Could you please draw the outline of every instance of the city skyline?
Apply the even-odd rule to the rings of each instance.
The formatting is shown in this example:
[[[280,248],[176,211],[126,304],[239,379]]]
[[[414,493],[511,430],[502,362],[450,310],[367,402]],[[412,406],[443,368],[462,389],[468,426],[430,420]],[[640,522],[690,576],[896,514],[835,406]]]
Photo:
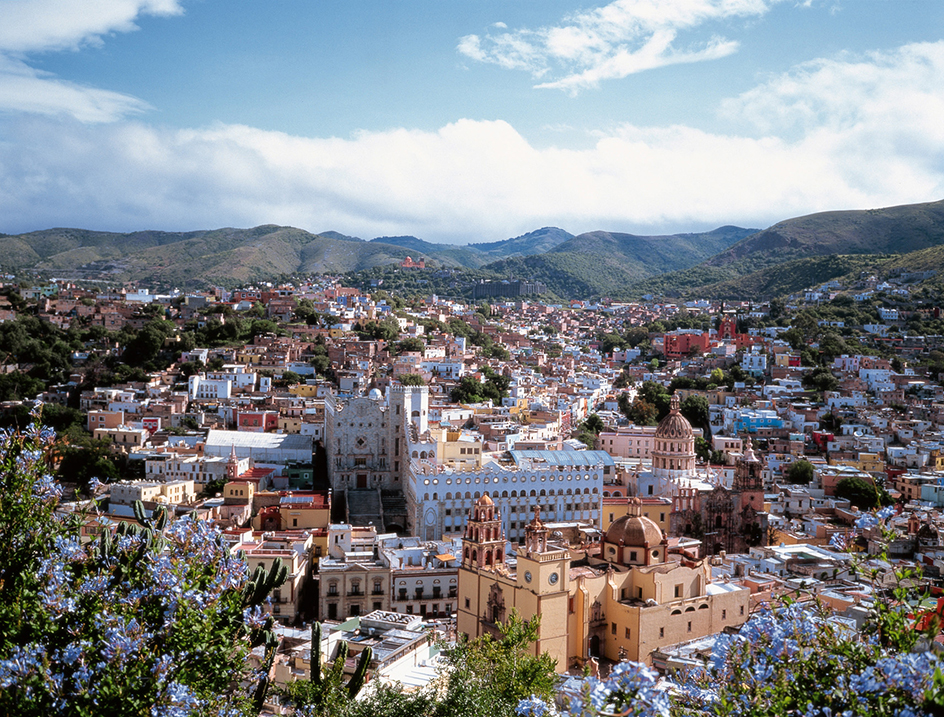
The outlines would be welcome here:
[[[585,6],[573,2],[422,4],[280,2],[276,5],[165,0],[106,0],[93,5],[34,0],[0,4],[0,231],[12,233],[62,226],[118,231],[145,229],[182,230],[275,223],[362,236],[412,234],[433,242],[495,241],[553,224],[575,234],[598,229],[652,234],[704,230],[728,223],[761,228],[781,219],[829,209],[860,209],[941,199],[944,194],[944,106],[944,43],[938,30],[944,9],[936,3],[739,0],[622,0]]]

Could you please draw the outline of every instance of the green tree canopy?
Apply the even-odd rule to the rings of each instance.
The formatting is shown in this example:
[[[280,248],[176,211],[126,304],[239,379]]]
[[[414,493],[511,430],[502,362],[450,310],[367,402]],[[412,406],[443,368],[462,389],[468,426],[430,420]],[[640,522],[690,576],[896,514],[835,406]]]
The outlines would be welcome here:
[[[813,480],[814,474],[813,464],[806,460],[801,459],[793,462],[785,469],[784,474],[787,481],[792,484],[808,484]]]
[[[835,497],[846,499],[861,510],[869,510],[887,501],[887,495],[882,488],[855,476],[850,476],[840,480],[835,489]]]

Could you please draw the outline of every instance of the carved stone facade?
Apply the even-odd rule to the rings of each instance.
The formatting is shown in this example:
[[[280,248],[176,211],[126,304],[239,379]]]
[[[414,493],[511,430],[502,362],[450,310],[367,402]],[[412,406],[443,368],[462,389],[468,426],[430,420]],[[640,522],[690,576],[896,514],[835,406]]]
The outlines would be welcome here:
[[[715,554],[722,552],[746,552],[751,547],[767,544],[768,517],[764,509],[764,503],[761,462],[756,458],[749,439],[746,452],[735,464],[735,474],[731,489],[719,484],[706,494],[691,488],[680,488],[674,497],[671,519],[671,532],[675,535],[682,535],[701,539],[707,552]]]
[[[471,638],[485,634],[498,635],[498,623],[506,621],[514,609],[527,621],[540,614],[538,638],[531,649],[537,654],[546,650],[557,662],[558,672],[588,661],[600,655],[614,661],[626,659],[650,662],[653,650],[741,625],[747,618],[749,591],[738,584],[711,584],[711,569],[705,560],[694,561],[667,554],[667,539],[655,523],[639,513],[639,506],[612,524],[599,548],[604,559],[600,559],[596,550],[588,552],[562,544],[559,534],[551,535],[536,509],[513,564],[497,559],[505,540],[498,511],[488,495],[483,495],[473,507],[463,542],[463,559],[459,569],[457,630]]]

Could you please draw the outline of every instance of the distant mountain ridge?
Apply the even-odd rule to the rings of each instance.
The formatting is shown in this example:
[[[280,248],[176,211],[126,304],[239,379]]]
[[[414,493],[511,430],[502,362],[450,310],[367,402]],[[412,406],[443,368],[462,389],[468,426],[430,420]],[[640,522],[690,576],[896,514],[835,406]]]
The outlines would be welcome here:
[[[943,255],[931,249],[944,245],[944,201],[868,210],[825,212],[781,221],[762,231],[726,225],[707,232],[652,236],[595,230],[575,236],[557,227],[545,227],[507,240],[462,246],[431,243],[413,236],[380,237],[367,241],[331,230],[316,234],[292,227],[265,225],[247,229],[228,228],[185,232],[142,231],[125,233],[59,228],[16,235],[0,234],[0,268],[9,271],[34,270],[64,277],[134,280],[157,287],[197,288],[212,284],[231,286],[300,274],[361,272],[396,266],[407,256],[425,259],[429,268],[450,268],[451,285],[461,287],[463,270],[474,270],[470,276],[542,281],[558,298],[630,298],[646,294],[764,299],[871,267],[892,267],[894,257],[902,257],[901,265],[933,266]],[[419,290],[423,283],[417,274],[411,284]]]
[[[632,287],[631,294],[662,293],[677,296],[712,296],[718,298],[769,298],[796,292],[806,287],[846,275],[850,272],[884,264],[889,255],[908,255],[944,245],[944,201],[876,209],[823,212],[785,220],[747,237],[696,266],[652,277]]]
[[[472,249],[496,257],[522,256],[543,253],[551,250],[575,236],[557,227],[544,227],[510,239],[487,243],[474,243],[467,246]]]

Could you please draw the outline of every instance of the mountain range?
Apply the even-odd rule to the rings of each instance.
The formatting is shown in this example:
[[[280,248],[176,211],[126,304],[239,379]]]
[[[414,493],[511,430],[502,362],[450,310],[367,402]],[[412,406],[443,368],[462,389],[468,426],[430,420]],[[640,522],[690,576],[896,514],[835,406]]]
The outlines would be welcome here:
[[[763,230],[726,226],[707,232],[652,236],[600,231],[575,235],[551,226],[502,241],[461,246],[431,243],[412,236],[380,237],[368,241],[329,230],[314,234],[298,228],[266,225],[248,229],[225,228],[207,231],[110,233],[79,229],[52,229],[17,235],[0,235],[0,268],[10,272],[33,271],[52,276],[138,282],[144,286],[194,288],[215,284],[231,286],[301,274],[358,272],[394,268],[407,256],[425,259],[429,267],[449,270],[460,285],[463,271],[473,272],[476,278],[514,278],[542,281],[557,298],[634,297],[649,293],[683,297],[764,298],[785,294],[850,273],[884,268],[900,271],[913,267],[938,268],[944,251],[930,251],[944,244],[944,201],[879,209],[826,212],[785,220]]]

